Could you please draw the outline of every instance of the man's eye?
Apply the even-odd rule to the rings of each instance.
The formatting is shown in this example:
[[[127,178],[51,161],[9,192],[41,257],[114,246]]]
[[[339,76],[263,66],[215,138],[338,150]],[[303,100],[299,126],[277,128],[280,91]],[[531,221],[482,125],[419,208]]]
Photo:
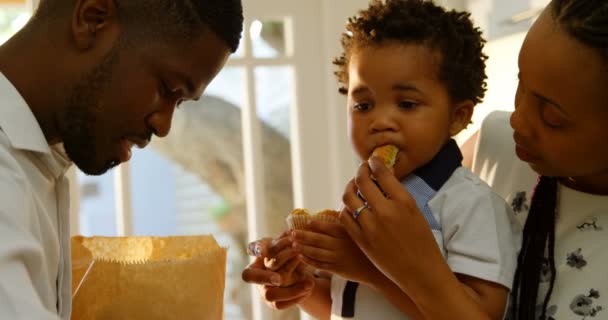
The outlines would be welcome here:
[[[160,89],[159,89],[161,96],[166,97],[172,96],[171,95],[171,91],[166,83],[167,82],[161,81],[160,85]]]

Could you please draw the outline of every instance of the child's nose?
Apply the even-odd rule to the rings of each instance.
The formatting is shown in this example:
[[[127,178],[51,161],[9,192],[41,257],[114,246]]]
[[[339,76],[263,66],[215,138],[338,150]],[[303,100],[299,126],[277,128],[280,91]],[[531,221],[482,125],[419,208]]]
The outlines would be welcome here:
[[[374,132],[395,131],[398,129],[397,122],[391,115],[387,114],[380,114],[376,117],[375,117],[371,127],[373,133]]]

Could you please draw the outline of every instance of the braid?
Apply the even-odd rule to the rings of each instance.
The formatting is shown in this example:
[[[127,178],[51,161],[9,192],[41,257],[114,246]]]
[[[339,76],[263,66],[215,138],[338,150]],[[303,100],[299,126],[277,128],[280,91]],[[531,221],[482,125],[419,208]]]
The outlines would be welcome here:
[[[598,51],[603,58],[608,62],[608,1],[602,0],[553,0],[551,5],[554,18],[563,26],[568,33],[582,43]]]
[[[545,260],[545,251],[548,255],[547,260],[550,277],[549,290],[544,297],[540,316],[541,320],[545,320],[547,308],[553,289],[556,278],[556,273],[554,256],[557,195],[557,178],[541,176],[535,189],[529,214],[524,227],[522,247],[518,259],[518,267],[516,271],[512,294],[512,308],[510,312],[512,318],[518,320],[530,320],[537,319],[536,308],[542,267]],[[572,37],[586,46],[597,51],[604,60],[608,63],[608,0],[551,0],[550,9],[554,19]]]
[[[544,298],[541,319],[544,319],[547,307],[553,288],[556,274],[554,256],[556,211],[557,199],[557,178],[541,176],[533,194],[530,210],[524,227],[522,247],[518,257],[518,267],[516,271],[512,294],[512,318],[520,320],[531,320],[536,319],[536,305],[539,288],[541,272],[546,250],[548,249],[548,260],[550,271],[550,289]]]

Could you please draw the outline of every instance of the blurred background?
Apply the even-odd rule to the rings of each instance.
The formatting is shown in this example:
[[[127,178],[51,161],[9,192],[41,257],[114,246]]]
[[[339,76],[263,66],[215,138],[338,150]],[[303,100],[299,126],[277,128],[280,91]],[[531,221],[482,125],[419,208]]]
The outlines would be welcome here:
[[[227,66],[212,83],[199,102],[186,104],[175,114],[171,134],[165,139],[155,139],[148,149],[135,150],[131,161],[100,177],[90,177],[74,170],[70,173],[72,182],[72,233],[86,235],[174,235],[213,234],[221,245],[229,248],[225,297],[225,319],[305,319],[297,310],[273,311],[261,302],[255,288],[241,282],[241,272],[250,260],[245,253],[246,243],[251,240],[278,234],[285,226],[284,219],[293,207],[305,207],[315,210],[339,206],[344,185],[354,173],[357,163],[346,136],[345,99],[338,94],[331,60],[340,53],[339,38],[348,17],[367,6],[367,0],[243,0],[245,13],[244,35],[240,48],[230,59]],[[511,110],[517,79],[517,54],[525,33],[548,0],[446,0],[435,2],[450,8],[470,11],[476,24],[482,28],[487,40],[489,87],[484,103],[476,107],[473,125],[456,138],[460,144],[476,130],[481,120],[493,109]],[[0,44],[27,23],[36,5],[36,0],[0,0]]]

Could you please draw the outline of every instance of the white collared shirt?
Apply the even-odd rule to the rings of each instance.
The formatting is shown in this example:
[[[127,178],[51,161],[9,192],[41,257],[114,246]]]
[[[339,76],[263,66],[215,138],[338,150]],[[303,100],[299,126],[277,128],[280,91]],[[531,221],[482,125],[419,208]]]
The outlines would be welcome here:
[[[0,319],[55,320],[69,320],[71,309],[71,266],[69,240],[69,187],[65,173],[71,164],[60,146],[49,146],[37,121],[29,107],[16,89],[4,75],[0,73]]]

